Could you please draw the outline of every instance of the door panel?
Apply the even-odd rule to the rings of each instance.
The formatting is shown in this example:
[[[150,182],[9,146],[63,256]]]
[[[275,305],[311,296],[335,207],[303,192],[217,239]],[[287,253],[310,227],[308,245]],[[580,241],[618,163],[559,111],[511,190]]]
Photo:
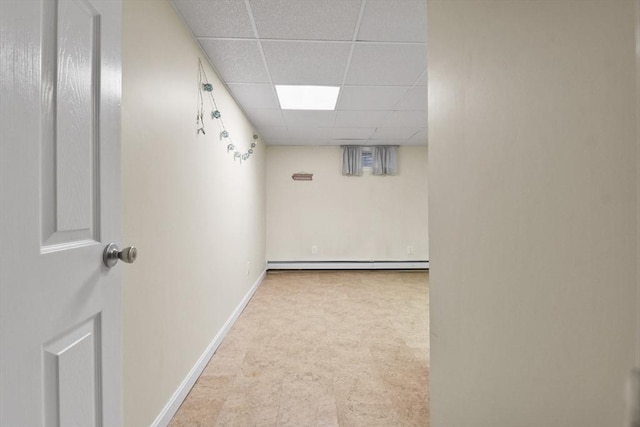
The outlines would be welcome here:
[[[120,243],[120,73],[121,5],[120,0],[1,0],[0,5],[0,85],[0,349],[0,426],[121,426],[120,264],[109,270],[102,262],[102,251],[109,242]]]
[[[60,425],[65,426],[83,426],[92,427],[100,424],[100,417],[102,406],[100,398],[100,353],[101,349],[99,315],[46,344],[43,348],[45,420],[52,426]]]
[[[55,250],[56,245],[98,240],[96,224],[99,220],[97,170],[99,121],[97,115],[100,99],[99,81],[100,73],[100,14],[85,0],[46,1],[43,6],[42,65],[43,108],[42,175],[42,191],[43,251]]]

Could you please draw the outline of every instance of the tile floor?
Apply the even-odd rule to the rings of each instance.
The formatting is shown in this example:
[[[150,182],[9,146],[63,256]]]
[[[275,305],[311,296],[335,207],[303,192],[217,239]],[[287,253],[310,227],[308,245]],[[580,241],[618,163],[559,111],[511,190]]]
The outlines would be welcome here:
[[[428,272],[360,271],[311,271],[307,272],[270,272],[207,366],[172,421],[169,427],[224,426],[321,426],[364,427],[429,426],[428,389],[429,351]]]

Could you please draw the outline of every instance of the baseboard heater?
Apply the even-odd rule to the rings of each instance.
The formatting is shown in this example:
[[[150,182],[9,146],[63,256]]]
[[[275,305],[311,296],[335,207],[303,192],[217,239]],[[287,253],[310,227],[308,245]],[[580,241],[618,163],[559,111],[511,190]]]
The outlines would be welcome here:
[[[422,270],[429,269],[429,260],[411,261],[267,261],[267,270],[344,270],[351,269],[355,270],[359,269],[368,270]]]

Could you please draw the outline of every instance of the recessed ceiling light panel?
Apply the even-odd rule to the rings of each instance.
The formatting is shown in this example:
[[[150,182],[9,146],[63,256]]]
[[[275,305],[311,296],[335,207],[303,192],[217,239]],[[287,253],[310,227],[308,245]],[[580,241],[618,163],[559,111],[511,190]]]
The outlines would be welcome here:
[[[279,100],[281,108],[285,110],[335,110],[340,87],[328,86],[312,86],[290,85],[276,85],[276,90]]]

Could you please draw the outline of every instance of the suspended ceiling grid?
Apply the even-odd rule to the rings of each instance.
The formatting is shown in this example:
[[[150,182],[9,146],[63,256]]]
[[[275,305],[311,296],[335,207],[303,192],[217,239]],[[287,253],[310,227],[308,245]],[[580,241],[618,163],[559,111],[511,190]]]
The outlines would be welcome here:
[[[426,0],[171,0],[176,9],[190,28],[219,75],[243,109],[265,142],[272,145],[377,145],[381,144],[422,145],[427,144],[427,95]],[[281,110],[275,92],[275,84],[341,86],[336,111],[313,111]]]

